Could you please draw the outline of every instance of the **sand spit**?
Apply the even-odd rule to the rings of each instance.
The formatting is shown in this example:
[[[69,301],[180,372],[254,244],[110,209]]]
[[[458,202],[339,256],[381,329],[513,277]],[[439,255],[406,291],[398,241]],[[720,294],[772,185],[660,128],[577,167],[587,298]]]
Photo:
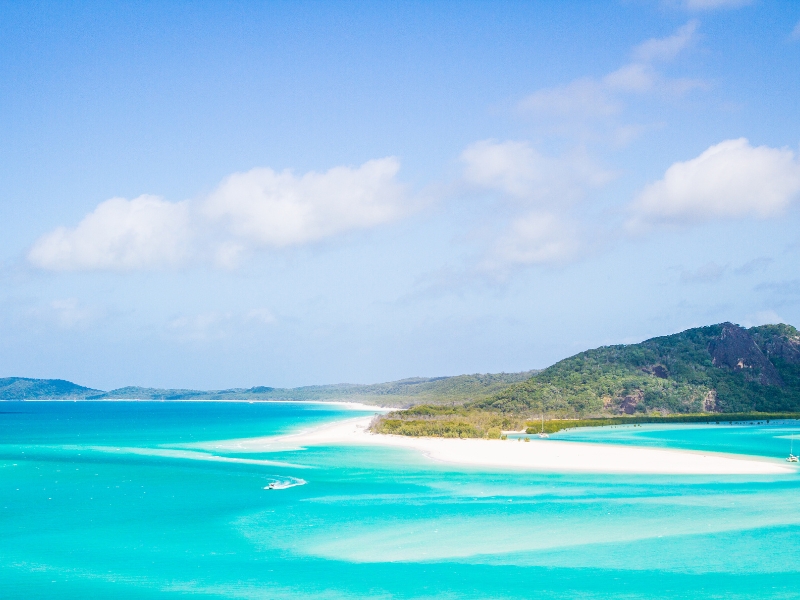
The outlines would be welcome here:
[[[797,469],[779,462],[745,456],[628,446],[534,439],[529,443],[507,440],[424,438],[376,434],[367,431],[372,417],[349,419],[290,435],[211,442],[196,445],[205,449],[227,452],[267,452],[326,445],[379,445],[415,449],[431,459],[442,462],[502,469],[518,469],[534,471],[663,474],[771,475],[796,473]]]

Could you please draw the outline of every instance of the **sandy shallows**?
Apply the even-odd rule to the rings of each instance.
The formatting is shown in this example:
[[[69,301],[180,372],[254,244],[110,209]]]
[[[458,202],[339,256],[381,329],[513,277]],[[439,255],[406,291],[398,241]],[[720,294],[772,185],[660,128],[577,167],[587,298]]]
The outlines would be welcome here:
[[[549,439],[526,442],[503,440],[426,438],[373,434],[366,431],[372,417],[349,419],[290,435],[209,442],[195,445],[207,450],[227,452],[271,452],[311,446],[338,445],[380,445],[416,449],[431,459],[444,462],[494,468],[507,468],[537,471],[569,472],[676,474],[733,474],[767,475],[796,473],[797,469],[773,460],[734,455],[616,445],[572,442]]]

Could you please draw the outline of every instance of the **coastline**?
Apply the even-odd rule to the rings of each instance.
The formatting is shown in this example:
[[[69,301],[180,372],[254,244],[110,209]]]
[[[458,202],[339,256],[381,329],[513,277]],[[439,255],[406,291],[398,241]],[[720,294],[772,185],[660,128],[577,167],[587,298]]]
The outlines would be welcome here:
[[[599,444],[553,440],[533,440],[529,443],[507,440],[464,439],[452,438],[424,438],[370,433],[366,431],[373,417],[361,417],[343,420],[288,435],[206,442],[192,446],[212,450],[234,452],[273,452],[299,449],[308,446],[340,445],[385,446],[412,449],[437,462],[479,467],[547,472],[564,472],[691,475],[785,475],[798,473],[796,468],[766,459],[745,456],[684,450],[660,449],[626,445]]]
[[[148,398],[111,398],[89,399],[75,399],[31,398],[33,399],[9,400],[4,400],[0,402],[18,403],[31,402],[42,402],[87,403],[132,402],[141,403],[145,402],[162,403],[246,403],[251,404],[262,403],[285,404],[298,404],[333,405],[352,410],[376,412],[390,412],[399,409],[395,407],[388,407],[341,400],[334,400],[330,401],[320,400],[259,400],[237,399],[223,399],[203,400],[190,398],[186,399],[169,399],[171,400]]]

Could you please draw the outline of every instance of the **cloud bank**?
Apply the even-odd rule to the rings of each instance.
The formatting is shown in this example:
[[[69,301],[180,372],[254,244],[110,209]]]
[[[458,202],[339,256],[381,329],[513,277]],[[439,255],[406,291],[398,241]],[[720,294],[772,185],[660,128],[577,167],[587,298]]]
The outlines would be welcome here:
[[[228,176],[209,197],[198,202],[169,202],[154,196],[144,195],[132,200],[113,198],[102,203],[73,228],[59,227],[36,241],[28,254],[29,263],[39,268],[56,271],[109,270],[123,271],[175,266],[212,256],[218,265],[233,266],[243,249],[263,247],[278,248],[316,242],[350,231],[369,228],[393,221],[409,213],[403,187],[395,180],[401,164],[395,157],[369,161],[356,168],[339,166],[322,173],[311,172],[298,176],[289,171],[277,172],[265,167]]]
[[[564,116],[580,116],[584,118],[611,116],[622,110],[622,94],[640,94],[656,92],[682,93],[699,85],[697,81],[665,78],[655,68],[655,63],[671,61],[695,42],[699,25],[698,20],[691,20],[677,30],[673,35],[662,38],[652,38],[635,47],[632,52],[632,61],[598,79],[594,78],[580,78],[564,86],[539,90],[521,101],[520,108],[524,111]]]
[[[39,238],[28,252],[28,261],[36,267],[54,271],[105,270],[125,271],[179,266],[193,262],[210,262],[222,267],[236,267],[245,253],[260,249],[276,250],[317,243],[348,233],[373,228],[404,218],[413,208],[399,179],[400,161],[393,156],[368,161],[359,166],[337,166],[326,171],[297,174],[292,171],[258,168],[229,175],[207,196],[194,201],[172,202],[147,194],[134,199],[113,198],[100,204],[74,227],[60,227]],[[581,142],[574,151],[550,156],[525,141],[487,139],[469,144],[460,154],[462,185],[485,196],[494,210],[481,225],[480,237],[487,241],[479,268],[499,274],[517,265],[561,264],[585,253],[591,239],[605,227],[610,238],[622,234],[621,225],[591,223],[585,199],[616,177],[590,158]],[[766,218],[781,214],[800,194],[800,167],[792,150],[751,146],[745,138],[714,144],[698,157],[671,165],[661,179],[646,186],[628,206],[627,230],[640,231],[661,225],[683,225],[741,217]],[[665,37],[649,39],[631,49],[631,61],[599,78],[580,78],[562,86],[536,91],[520,103],[520,108],[554,122],[589,123],[612,134],[613,139],[629,141],[651,126],[622,123],[616,116],[623,111],[627,100],[665,93],[681,93],[700,84],[693,80],[667,78],[660,73],[661,64],[672,61],[696,42],[699,23],[693,19]],[[733,3],[709,1],[695,3],[695,8],[711,8]]]

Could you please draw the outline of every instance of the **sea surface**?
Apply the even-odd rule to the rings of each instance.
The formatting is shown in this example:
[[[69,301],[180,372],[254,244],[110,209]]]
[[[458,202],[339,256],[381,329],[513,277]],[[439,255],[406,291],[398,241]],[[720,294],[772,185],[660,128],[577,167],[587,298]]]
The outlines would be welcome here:
[[[783,476],[639,476],[501,472],[436,463],[409,449],[365,447],[317,447],[259,454],[215,454],[197,449],[196,442],[289,433],[337,419],[370,414],[328,405],[295,403],[41,402],[0,402],[0,598],[228,598],[235,599],[578,598],[800,598],[800,472]],[[737,453],[782,460],[788,454],[792,433],[800,437],[800,423],[783,421],[753,425],[666,425],[573,430],[530,442],[555,444],[570,440]],[[284,489],[265,489],[274,482]]]

